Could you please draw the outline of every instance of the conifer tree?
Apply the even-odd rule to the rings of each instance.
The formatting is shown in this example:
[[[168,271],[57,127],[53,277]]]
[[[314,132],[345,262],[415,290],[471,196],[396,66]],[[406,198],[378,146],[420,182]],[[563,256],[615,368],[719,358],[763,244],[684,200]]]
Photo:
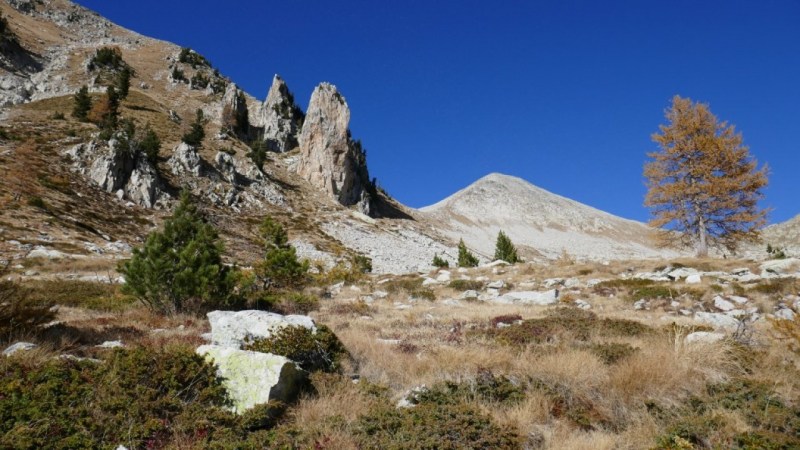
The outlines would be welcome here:
[[[73,96],[74,102],[72,116],[77,119],[84,122],[88,120],[88,114],[92,107],[92,102],[86,85],[83,85],[79,91]]]
[[[265,249],[264,259],[256,265],[256,274],[262,284],[262,288],[266,291],[300,287],[304,284],[309,268],[308,260],[298,261],[295,248],[289,244],[287,234],[283,227],[268,215],[262,223],[259,229]]]
[[[494,260],[500,260],[505,261],[511,264],[514,264],[520,261],[517,252],[517,250],[508,236],[501,230],[498,234],[496,242],[496,246]]]
[[[191,124],[190,129],[187,133],[182,136],[182,141],[187,144],[195,147],[200,145],[205,136],[204,126],[205,122],[204,115],[202,109],[197,109],[196,114],[195,121]]]
[[[121,69],[117,76],[116,84],[119,98],[123,100],[126,99],[129,93],[130,85],[132,74],[132,70],[126,66]]]
[[[661,238],[664,245],[675,244],[694,247],[698,256],[706,256],[710,246],[720,246],[733,252],[740,241],[757,239],[760,227],[765,224],[766,211],[758,207],[758,202],[763,196],[762,189],[767,185],[767,167],[757,168],[757,161],[751,157],[740,133],[736,133],[734,126],[719,121],[711,112],[707,104],[693,103],[691,99],[674,96],[670,109],[665,113],[668,124],[660,126],[660,133],[653,134],[652,138],[659,146],[661,150],[647,154],[652,160],[645,164],[644,173],[649,188],[644,204],[652,209],[651,225],[662,228]]]
[[[433,259],[432,264],[434,267],[441,268],[448,268],[449,266],[449,262],[441,257],[437,254],[436,254]]]
[[[468,250],[462,238],[458,246],[458,267],[476,267],[479,262],[478,258]]]
[[[191,200],[187,191],[183,191],[173,215],[164,222],[163,229],[151,233],[142,247],[134,249],[132,259],[122,264],[119,271],[125,276],[124,292],[131,294],[154,310],[162,313],[201,312],[226,305],[231,296],[234,283],[234,271],[222,263],[221,257],[223,246],[214,227],[207,223]]]

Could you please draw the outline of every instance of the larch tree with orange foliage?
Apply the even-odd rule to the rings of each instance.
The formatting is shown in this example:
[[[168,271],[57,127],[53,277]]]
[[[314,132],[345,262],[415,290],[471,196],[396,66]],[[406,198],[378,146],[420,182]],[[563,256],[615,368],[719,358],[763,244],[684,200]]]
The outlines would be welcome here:
[[[763,197],[762,189],[767,185],[767,166],[762,166],[759,170],[757,161],[750,155],[748,147],[744,145],[742,135],[726,122],[720,122],[711,112],[707,104],[695,103],[691,99],[674,96],[671,106],[665,113],[668,124],[660,126],[660,131],[651,136],[661,150],[647,154],[652,159],[645,164],[644,173],[648,188],[645,205],[651,208],[652,218],[650,224],[661,229],[661,244],[695,248],[698,257],[708,256],[709,247],[720,247],[733,252],[741,241],[757,241],[760,229],[766,222],[766,211],[757,205]]]

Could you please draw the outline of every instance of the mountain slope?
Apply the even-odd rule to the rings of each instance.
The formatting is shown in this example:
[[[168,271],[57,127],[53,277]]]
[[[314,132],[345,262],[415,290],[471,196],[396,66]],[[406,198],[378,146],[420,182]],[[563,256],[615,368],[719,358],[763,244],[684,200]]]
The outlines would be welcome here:
[[[617,217],[575,201],[556,195],[515,177],[494,173],[482,178],[466,188],[435,204],[419,209],[423,216],[439,225],[444,233],[455,240],[462,238],[468,246],[486,256],[492,257],[498,231],[503,230],[522,251],[523,256],[554,258],[566,251],[571,256],[583,259],[604,259],[645,258],[675,255],[671,252],[656,249],[650,238],[652,230],[642,223]]]

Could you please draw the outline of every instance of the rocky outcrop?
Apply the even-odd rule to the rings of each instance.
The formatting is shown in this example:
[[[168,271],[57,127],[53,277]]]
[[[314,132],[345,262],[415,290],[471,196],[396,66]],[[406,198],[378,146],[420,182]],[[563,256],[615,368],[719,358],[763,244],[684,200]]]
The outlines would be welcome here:
[[[189,174],[198,177],[202,174],[202,164],[196,148],[182,141],[174,150],[172,155],[167,163],[174,175],[184,175]]]
[[[106,143],[94,141],[84,144],[80,144],[68,150],[66,154],[71,157],[77,171],[86,175],[94,183],[106,192],[114,193],[121,199],[127,199],[142,206],[150,208],[155,206],[161,194],[161,183],[156,169],[143,154],[132,152],[117,140],[113,139]]]
[[[241,137],[247,137],[249,132],[249,123],[247,102],[243,92],[234,83],[230,83],[227,87],[222,100],[222,107],[220,121],[223,131],[232,133]]]
[[[298,133],[303,122],[304,116],[300,108],[295,104],[294,99],[285,82],[276,73],[266,99],[259,110],[257,122],[263,129],[263,138],[268,150],[276,152],[286,152],[298,146]]]
[[[299,139],[301,154],[297,169],[298,173],[316,187],[327,193],[340,203],[346,206],[358,204],[360,211],[368,215],[374,215],[373,199],[371,193],[373,189],[367,169],[365,153],[359,142],[352,139],[348,127],[350,116],[349,108],[344,98],[332,84],[321,83],[313,93]]]

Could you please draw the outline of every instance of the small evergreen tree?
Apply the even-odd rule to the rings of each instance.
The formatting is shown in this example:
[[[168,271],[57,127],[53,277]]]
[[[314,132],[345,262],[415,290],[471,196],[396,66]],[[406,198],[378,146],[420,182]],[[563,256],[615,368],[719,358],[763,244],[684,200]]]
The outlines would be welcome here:
[[[88,114],[92,107],[92,102],[86,85],[83,85],[79,91],[73,96],[74,102],[72,116],[80,121],[84,122],[88,120]]]
[[[257,264],[255,271],[264,291],[272,291],[289,288],[299,288],[305,283],[309,267],[308,260],[298,261],[295,248],[288,243],[288,235],[282,226],[268,215],[262,223],[259,230],[265,249],[264,259]]]
[[[122,99],[126,99],[129,93],[130,86],[132,74],[131,68],[124,67],[117,76],[116,84],[119,98]]]
[[[158,136],[148,123],[142,132],[138,142],[139,148],[144,154],[148,161],[152,164],[156,163],[161,146],[161,142]]]
[[[498,233],[496,245],[494,260],[500,260],[505,261],[511,264],[514,264],[520,261],[515,247],[510,239],[502,230]]]
[[[479,262],[478,258],[468,250],[462,238],[458,246],[458,267],[476,267]]]
[[[435,267],[440,268],[448,268],[450,263],[446,260],[442,258],[437,254],[436,254],[433,259],[432,265]]]
[[[124,292],[131,294],[154,310],[162,313],[201,312],[226,305],[230,299],[234,283],[234,271],[222,263],[221,257],[223,246],[214,227],[207,223],[191,200],[187,191],[183,191],[173,215],[164,222],[163,229],[151,233],[142,247],[134,249],[132,258],[121,265],[120,271],[125,277]]]
[[[187,144],[195,147],[200,145],[205,136],[204,125],[205,121],[202,109],[197,109],[195,121],[190,126],[190,130],[182,136],[182,141]]]

